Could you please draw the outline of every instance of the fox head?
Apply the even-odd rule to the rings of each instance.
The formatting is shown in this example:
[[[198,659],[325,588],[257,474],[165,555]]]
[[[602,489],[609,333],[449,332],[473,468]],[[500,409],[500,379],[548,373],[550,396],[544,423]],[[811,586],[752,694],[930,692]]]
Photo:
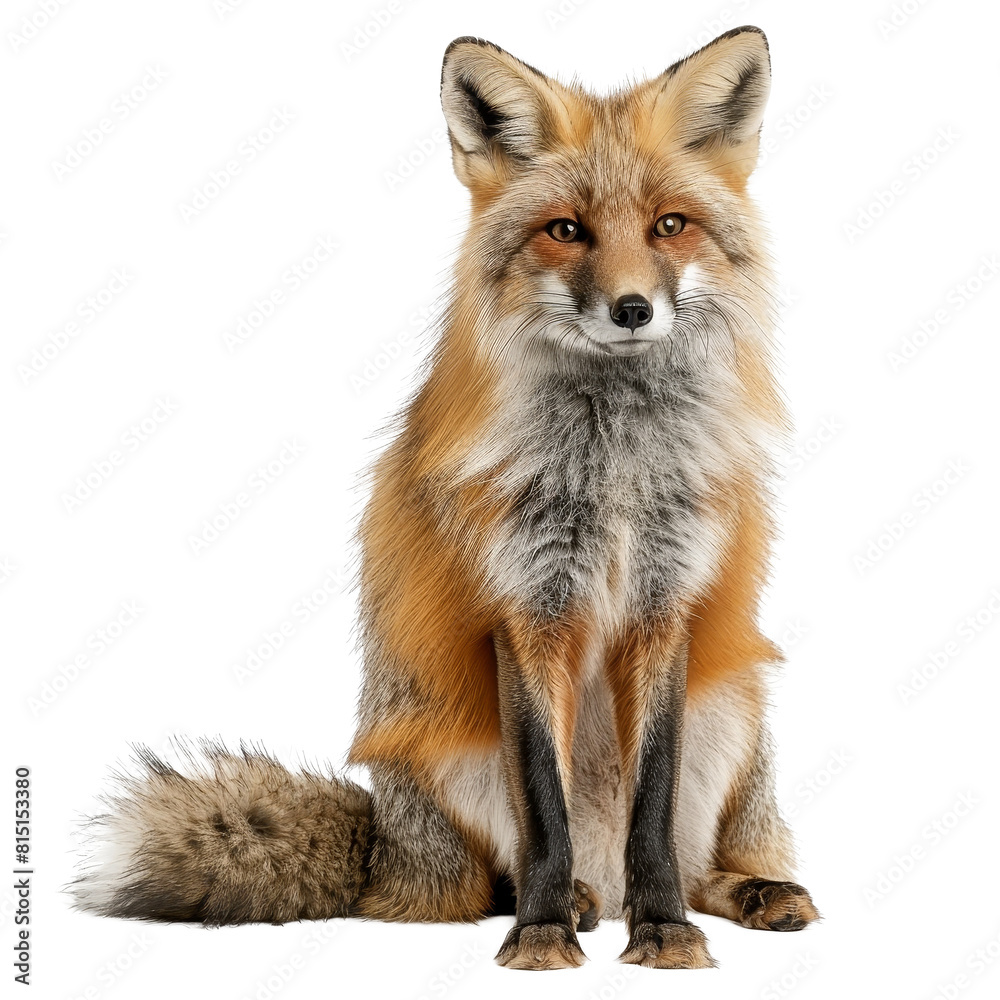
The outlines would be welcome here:
[[[472,220],[458,276],[460,286],[476,288],[475,310],[497,326],[505,319],[517,319],[498,348],[508,353],[513,343],[558,355],[627,356],[709,350],[714,338],[731,346],[745,330],[767,324],[766,270],[760,223],[744,189],[758,154],[758,137],[771,78],[765,35],[755,27],[733,29],[652,79],[602,97],[552,79],[489,42],[473,38],[458,38],[446,50],[442,74],[442,103],[449,130],[455,172],[472,194]]]

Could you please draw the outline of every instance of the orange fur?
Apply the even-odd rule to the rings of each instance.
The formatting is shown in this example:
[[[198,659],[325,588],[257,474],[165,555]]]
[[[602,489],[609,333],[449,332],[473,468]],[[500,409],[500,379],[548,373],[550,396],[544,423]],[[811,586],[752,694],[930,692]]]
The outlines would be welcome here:
[[[636,623],[625,629],[609,651],[606,662],[606,671],[613,698],[616,730],[621,754],[624,787],[628,789],[632,787],[639,756],[639,748],[657,679],[663,672],[663,668],[674,660],[684,643],[684,633],[679,621],[664,621]]]
[[[779,660],[781,655],[777,647],[760,632],[757,621],[760,592],[766,581],[767,563],[771,534],[771,525],[764,505],[761,486],[749,475],[734,487],[725,517],[728,534],[717,577],[704,595],[699,598],[690,609],[688,624],[690,640],[688,667],[688,691],[690,697],[698,697],[733,674],[754,669],[759,663]]]
[[[400,758],[419,763],[498,743],[499,737],[495,658],[491,638],[493,623],[482,603],[478,576],[469,566],[469,560],[433,522],[431,513],[421,509],[411,500],[399,494],[397,509],[380,504],[366,524],[372,539],[368,554],[369,585],[378,596],[378,624],[386,649],[409,680],[427,694],[408,715],[386,718],[367,731],[359,731],[351,748],[350,760],[367,762]],[[397,531],[413,540],[405,555],[390,540]]]
[[[512,614],[504,628],[525,681],[537,705],[548,715],[564,784],[568,790],[571,780],[571,762],[574,727],[582,673],[589,643],[594,630],[592,624],[580,616],[570,616],[553,629],[541,629],[531,616],[523,612]]]

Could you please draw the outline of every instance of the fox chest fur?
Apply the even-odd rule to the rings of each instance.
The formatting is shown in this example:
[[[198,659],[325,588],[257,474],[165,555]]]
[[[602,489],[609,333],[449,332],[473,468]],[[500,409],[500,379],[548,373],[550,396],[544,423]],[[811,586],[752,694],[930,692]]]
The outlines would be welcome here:
[[[539,373],[510,398],[496,430],[507,442],[509,451],[498,480],[513,500],[486,555],[489,588],[545,621],[579,613],[611,632],[625,623],[664,614],[700,594],[712,577],[719,555],[719,527],[712,501],[738,461],[734,442],[727,443],[719,401],[720,391],[707,373],[668,363],[667,358],[641,358]]]

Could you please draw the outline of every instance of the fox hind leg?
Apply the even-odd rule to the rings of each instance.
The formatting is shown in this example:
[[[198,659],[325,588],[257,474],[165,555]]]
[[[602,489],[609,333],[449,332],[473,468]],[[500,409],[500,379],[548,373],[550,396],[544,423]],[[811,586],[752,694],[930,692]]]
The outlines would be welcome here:
[[[799,930],[820,917],[807,890],[792,880],[793,858],[791,835],[777,807],[769,735],[765,721],[761,718],[748,761],[734,779],[719,819],[714,854],[715,867],[709,868],[694,887],[690,904],[699,911],[727,918],[750,928],[783,931]]]
[[[603,899],[597,891],[579,879],[574,879],[574,891],[578,923],[576,928],[577,932],[587,932],[596,929],[600,920],[603,909]]]
[[[372,816],[374,832],[368,866],[368,878],[353,909],[353,915],[388,921],[474,922],[489,913],[493,895],[493,878],[482,856],[403,766],[372,765]]]
[[[701,911],[728,918],[748,928],[781,931],[801,930],[820,916],[807,890],[799,884],[789,881],[766,879],[728,871],[710,870],[695,905]]]

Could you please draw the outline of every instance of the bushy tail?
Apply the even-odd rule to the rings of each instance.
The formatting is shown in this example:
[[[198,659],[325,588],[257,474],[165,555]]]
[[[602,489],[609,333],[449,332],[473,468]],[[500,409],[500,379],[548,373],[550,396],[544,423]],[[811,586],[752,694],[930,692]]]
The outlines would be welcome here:
[[[92,848],[86,867],[70,888],[78,907],[108,916],[200,921],[213,925],[252,922],[277,922],[345,916],[361,891],[371,825],[370,792],[352,782],[308,772],[291,773],[270,757],[244,747],[237,755],[214,743],[201,745],[201,756],[186,750],[192,773],[183,775],[143,747],[137,751],[141,774],[122,777],[119,790],[104,800],[110,811],[89,820],[86,832]]]

